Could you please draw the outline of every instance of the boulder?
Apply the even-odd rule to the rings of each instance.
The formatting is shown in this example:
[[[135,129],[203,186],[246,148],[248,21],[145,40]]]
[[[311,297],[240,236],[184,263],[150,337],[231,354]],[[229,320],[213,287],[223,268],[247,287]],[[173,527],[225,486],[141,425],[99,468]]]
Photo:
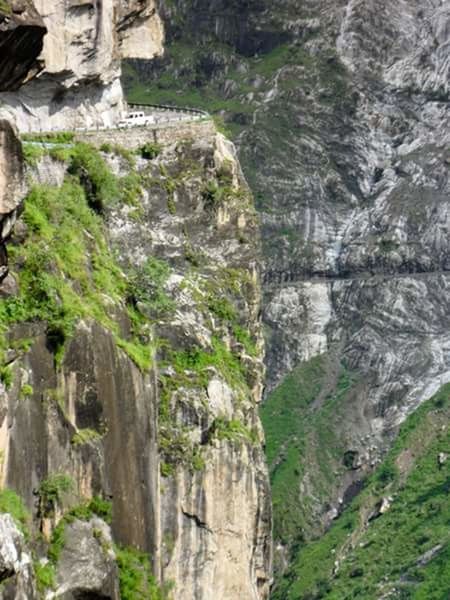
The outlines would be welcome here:
[[[0,600],[33,600],[37,597],[34,583],[32,562],[31,555],[26,546],[25,538],[19,530],[10,514],[0,514]]]
[[[57,564],[56,579],[56,589],[47,594],[47,599],[74,600],[90,599],[115,600],[120,600],[118,577],[118,571],[115,554],[113,550],[110,528],[102,519],[95,517],[88,521],[75,520],[66,526],[64,532],[65,543]]]

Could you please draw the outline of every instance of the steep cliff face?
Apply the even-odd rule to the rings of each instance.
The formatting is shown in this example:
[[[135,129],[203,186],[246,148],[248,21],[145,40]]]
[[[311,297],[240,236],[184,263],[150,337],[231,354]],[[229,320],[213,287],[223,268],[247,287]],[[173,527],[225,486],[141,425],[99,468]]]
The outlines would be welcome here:
[[[23,519],[32,541],[40,530],[48,543],[38,546],[34,567],[39,587],[27,597],[77,597],[83,593],[118,599],[117,560],[122,598],[135,598],[143,584],[128,591],[123,547],[131,547],[152,555],[155,575],[180,600],[245,597],[254,600],[267,599],[271,570],[270,499],[257,405],[261,397],[263,371],[258,270],[258,227],[250,195],[234,153],[234,147],[210,127],[208,136],[190,138],[161,147],[149,142],[140,158],[118,147],[102,153],[83,143],[36,152],[32,144],[25,145],[32,185],[9,247],[10,265],[18,289],[8,290],[0,305],[2,326],[1,409],[2,487],[16,491],[31,515]],[[3,576],[18,599],[23,578],[30,574],[19,565]],[[143,562],[133,554],[135,572],[142,578]],[[111,534],[105,522],[110,502],[112,511]]]
[[[21,131],[59,128],[59,129],[100,125],[109,125],[115,121],[123,109],[123,96],[120,84],[120,61],[122,57],[136,57],[149,58],[161,52],[164,35],[160,19],[152,0],[121,1],[115,0],[104,0],[100,2],[48,2],[44,0],[36,0],[34,15],[41,16],[48,31],[40,58],[43,68],[39,75],[14,94],[2,94],[1,99],[9,108],[2,107],[3,115],[15,121]],[[27,48],[20,42],[23,52],[30,56]]]
[[[448,379],[448,258],[449,14],[447,2],[377,3],[344,0],[333,2],[286,2],[276,8],[245,3],[237,7],[201,4],[208,26],[185,33],[190,21],[188,9],[201,6],[195,2],[174,2],[167,10],[176,26],[168,30],[169,42],[165,58],[152,64],[131,63],[125,76],[131,98],[177,99],[180,103],[198,103],[220,114],[238,143],[243,168],[254,191],[262,218],[265,292],[264,317],[267,328],[268,391],[272,392],[263,408],[273,485],[276,539],[281,570],[292,550],[322,532],[356,493],[395,437],[400,423]],[[242,15],[242,28],[260,34],[270,21],[283,43],[257,47],[251,56],[228,31],[227,23]],[[197,35],[195,48],[189,41],[189,35]]]
[[[102,152],[69,133],[48,138],[49,144],[24,143],[23,152],[29,167],[24,171],[21,145],[7,120],[2,122],[1,155],[2,274],[0,308],[0,512],[10,513],[3,522],[5,544],[0,547],[1,598],[109,598],[113,600],[142,597],[194,600],[244,598],[267,599],[271,575],[271,512],[261,426],[256,412],[263,388],[263,346],[260,328],[259,233],[252,198],[237,161],[233,145],[217,132],[212,122],[185,123],[179,132],[129,136],[126,149],[102,138]],[[31,80],[18,91],[2,94],[3,111],[21,130],[110,124],[122,107],[120,58],[140,56],[148,58],[162,51],[163,28],[152,1],[35,3],[49,31],[41,57],[44,68],[37,78],[29,65]],[[26,69],[16,55],[16,69]]]

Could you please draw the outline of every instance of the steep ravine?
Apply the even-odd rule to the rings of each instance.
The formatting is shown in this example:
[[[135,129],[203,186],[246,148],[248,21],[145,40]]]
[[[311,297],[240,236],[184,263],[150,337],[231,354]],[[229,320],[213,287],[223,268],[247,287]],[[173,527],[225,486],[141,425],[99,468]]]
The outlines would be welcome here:
[[[449,323],[448,261],[449,163],[449,5],[442,1],[388,3],[346,0],[331,2],[234,3],[179,0],[160,3],[167,27],[166,54],[155,62],[131,61],[124,76],[130,98],[201,105],[214,112],[237,142],[241,163],[253,190],[261,217],[264,261],[264,315],[267,351],[267,397],[263,410],[273,490],[277,577],[311,539],[321,536],[357,492],[394,442],[400,424],[449,379],[448,337]],[[291,572],[289,581],[302,574]]]
[[[181,129],[142,141],[142,134],[124,137],[125,147],[112,143],[81,142],[72,131],[48,136],[43,146],[38,133],[21,144],[8,120],[0,123],[0,193],[2,224],[0,303],[0,598],[30,599],[92,599],[262,600],[268,597],[271,574],[271,507],[262,431],[257,411],[263,388],[263,343],[261,331],[260,249],[259,226],[251,195],[232,146],[209,121],[186,123]],[[161,51],[162,29],[151,26],[159,19],[152,2],[70,3],[51,7],[44,1],[37,6],[50,33],[44,45],[42,72],[36,79],[30,55],[29,80],[17,93],[6,77],[1,112],[24,132],[44,126],[74,128],[81,117],[88,126],[105,117],[110,124],[121,107],[119,54],[148,56]],[[143,35],[150,49],[137,43]]]

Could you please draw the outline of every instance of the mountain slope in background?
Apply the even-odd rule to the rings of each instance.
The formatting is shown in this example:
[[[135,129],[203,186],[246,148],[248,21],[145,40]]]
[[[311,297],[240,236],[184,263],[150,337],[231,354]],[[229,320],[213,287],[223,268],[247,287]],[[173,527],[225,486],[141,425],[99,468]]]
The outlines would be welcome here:
[[[262,414],[267,424],[268,453],[273,485],[278,573],[294,559],[300,545],[321,535],[360,488],[395,440],[400,424],[450,379],[450,325],[449,82],[450,7],[446,1],[396,3],[347,0],[308,2],[218,2],[162,0],[161,13],[167,28],[166,55],[154,62],[130,61],[124,75],[130,99],[203,106],[215,113],[237,142],[242,165],[254,192],[262,222],[264,263],[264,317],[266,329],[269,398]]]

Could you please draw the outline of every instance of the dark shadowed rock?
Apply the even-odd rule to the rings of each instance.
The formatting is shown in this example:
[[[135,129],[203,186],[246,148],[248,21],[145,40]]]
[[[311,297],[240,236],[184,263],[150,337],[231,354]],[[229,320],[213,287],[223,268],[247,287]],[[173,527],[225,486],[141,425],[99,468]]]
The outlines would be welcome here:
[[[14,225],[21,203],[24,193],[24,184],[23,159],[21,145],[10,123],[5,120],[0,120],[0,282],[8,275],[6,248],[4,242],[10,234]],[[2,51],[0,46],[0,57]]]
[[[41,68],[41,64],[37,59],[42,50],[44,36],[47,30],[42,19],[31,0],[7,0],[0,4],[0,91],[15,90],[25,81],[38,73]]]

